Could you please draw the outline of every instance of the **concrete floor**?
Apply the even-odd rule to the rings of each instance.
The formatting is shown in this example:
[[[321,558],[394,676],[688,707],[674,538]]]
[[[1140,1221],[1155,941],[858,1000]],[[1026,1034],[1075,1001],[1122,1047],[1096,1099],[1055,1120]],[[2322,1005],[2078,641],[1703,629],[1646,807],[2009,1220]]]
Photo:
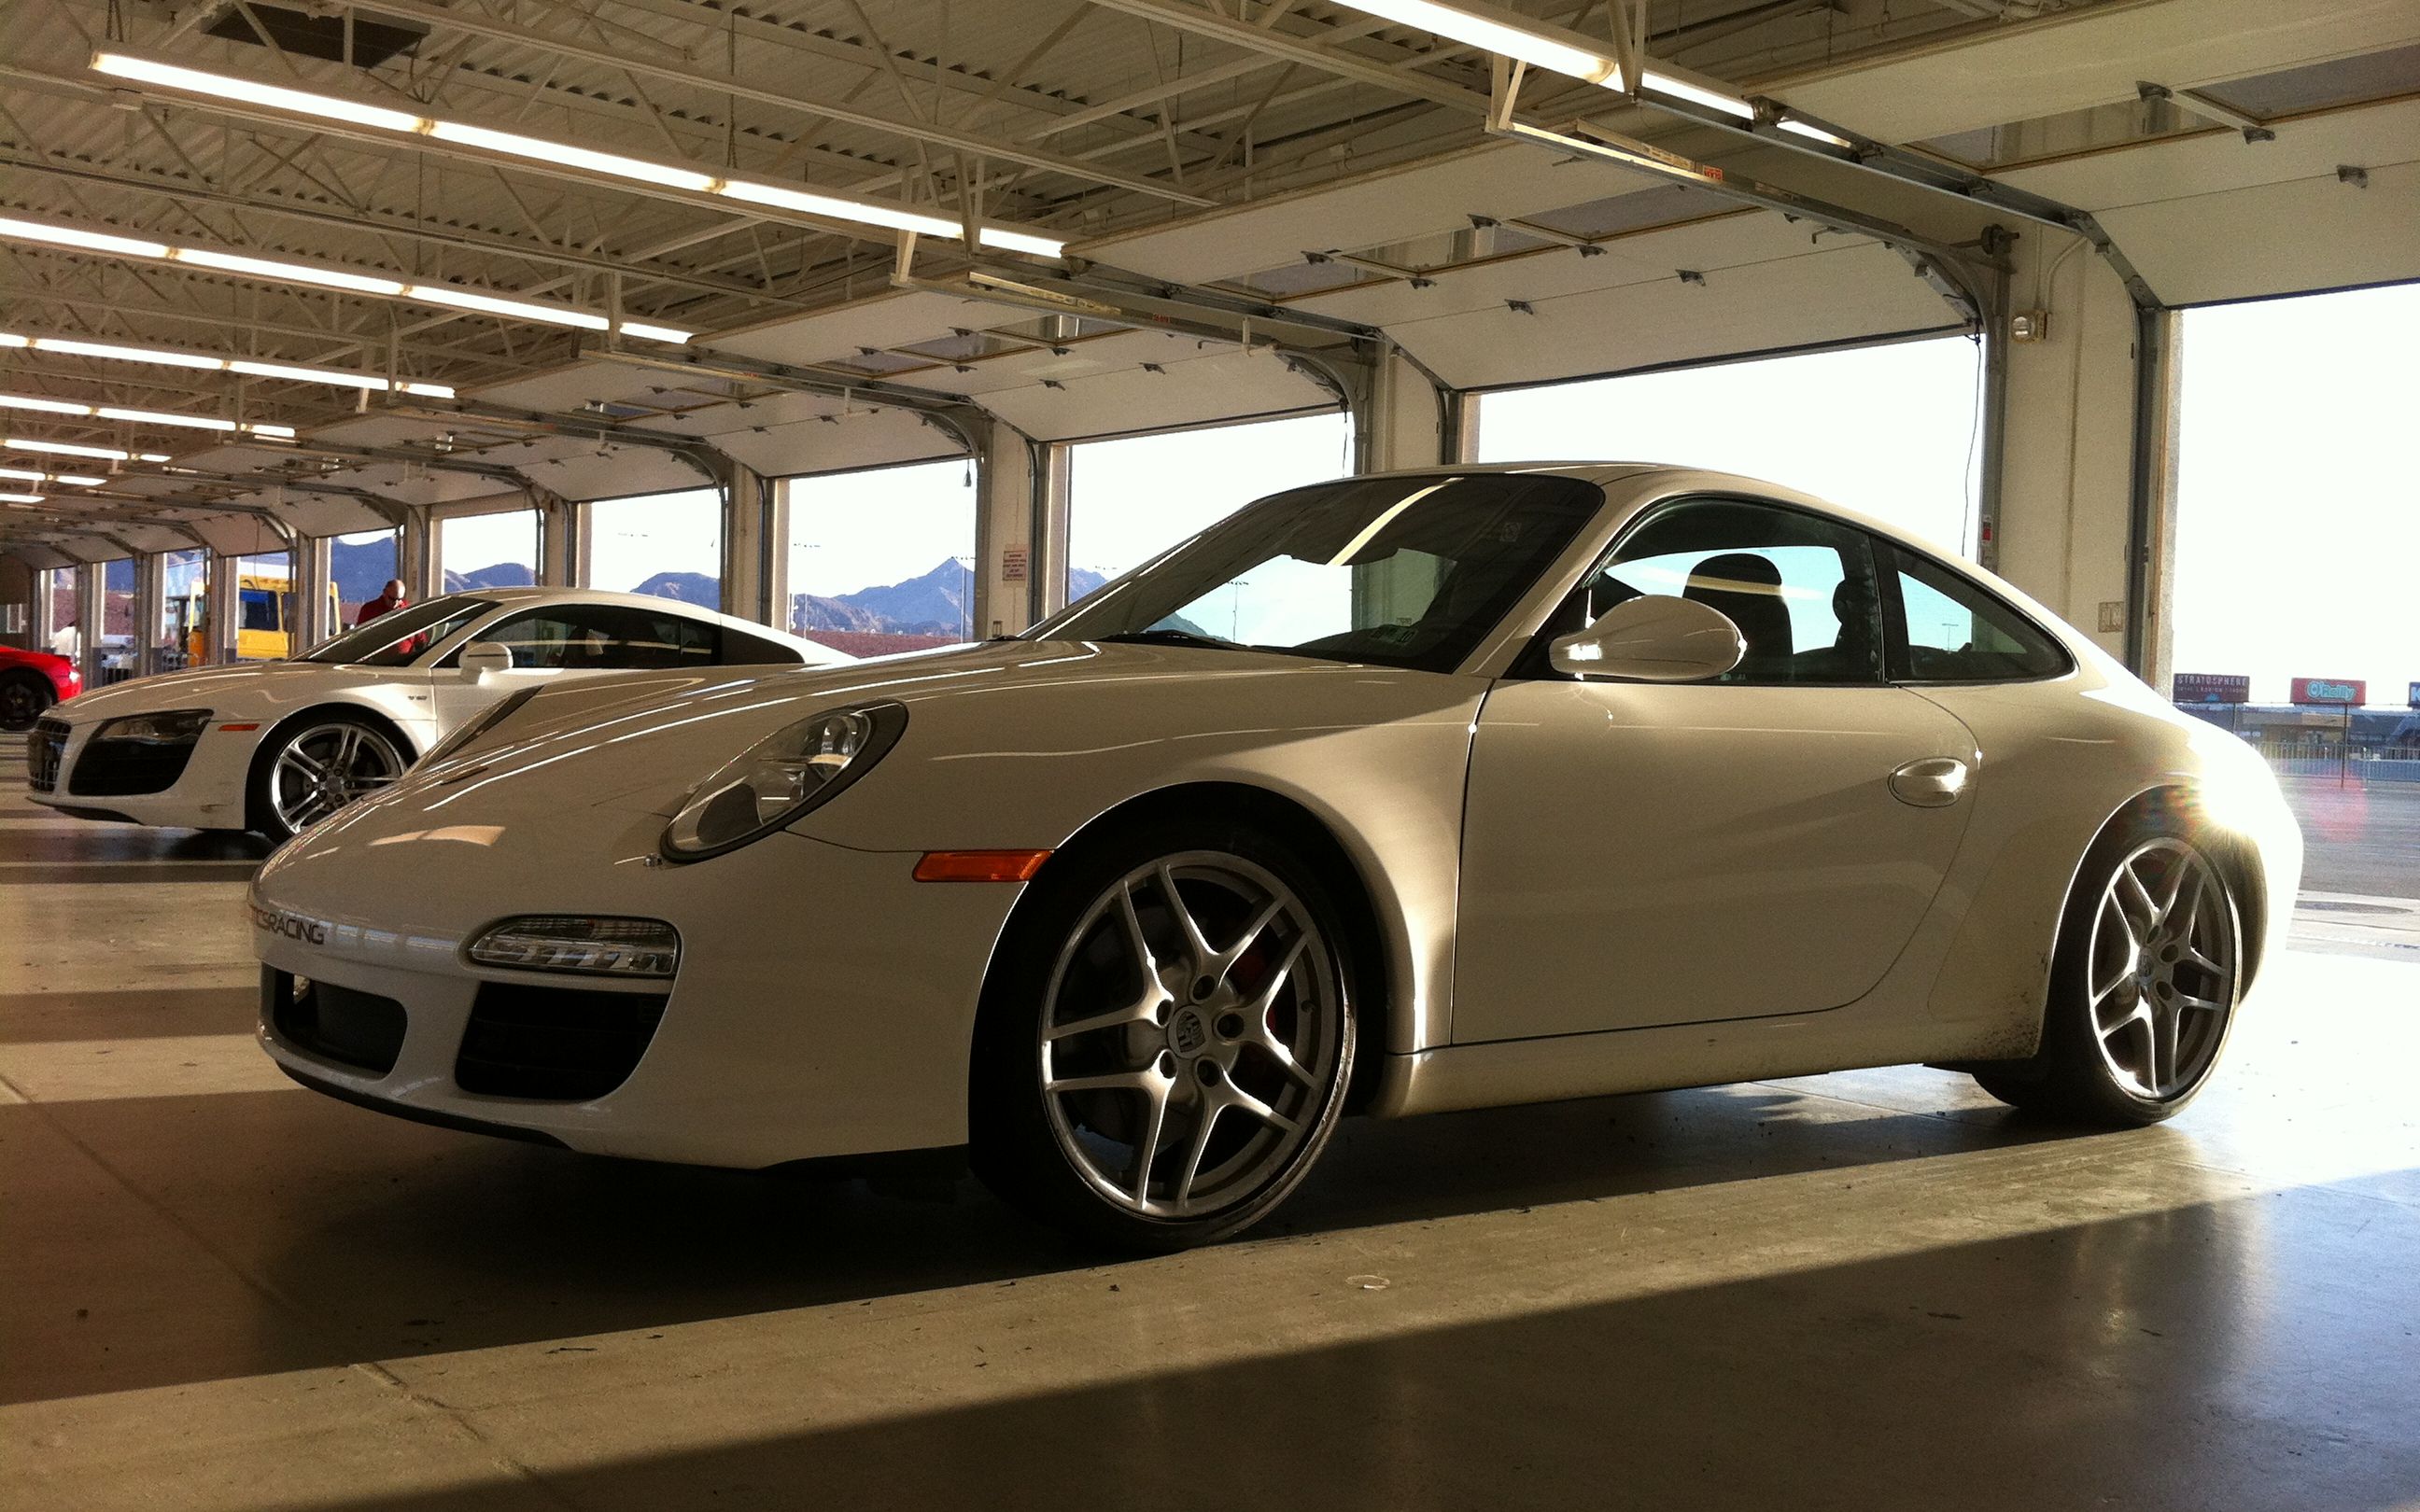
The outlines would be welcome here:
[[[455,1509],[790,1506],[1574,1506],[2385,1508],[2420,1505],[2420,1115],[2409,1091],[2420,1048],[2420,904],[2311,914],[2206,1098],[2168,1127],[2072,1136],[2008,1115],[1954,1074],[1912,1069],[1348,1127],[1281,1221],[1232,1246],[1168,1260],[1095,1265],[963,1184],[903,1193],[598,1161],[387,1120],[292,1088],[251,1044],[255,977],[236,909],[248,847],[55,819],[23,802],[14,738],[0,741],[0,1506]]]

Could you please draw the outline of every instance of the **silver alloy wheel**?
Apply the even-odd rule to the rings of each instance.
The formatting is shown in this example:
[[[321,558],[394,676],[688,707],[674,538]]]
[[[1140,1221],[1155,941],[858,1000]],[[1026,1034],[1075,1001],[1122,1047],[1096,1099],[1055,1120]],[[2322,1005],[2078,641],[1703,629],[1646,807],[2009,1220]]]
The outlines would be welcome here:
[[[2104,1064],[2120,1088],[2138,1098],[2164,1102],[2192,1088],[2215,1061],[2238,995],[2239,930],[2231,902],[2214,867],[2199,850],[2179,839],[2162,836],[2138,844],[2118,863],[2094,915],[2086,980],[2096,1038]]]
[[[1338,1066],[1344,1004],[1328,945],[1304,902],[1266,870],[1232,853],[1195,851],[1167,856],[1133,870],[1104,891],[1082,915],[1053,967],[1041,1025],[1040,1065],[1045,1107],[1063,1153],[1096,1193],[1128,1212],[1157,1219],[1191,1219],[1246,1201],[1287,1167],[1325,1108]]]
[[[269,796],[278,821],[293,833],[396,781],[408,764],[396,745],[378,730],[351,721],[338,720],[306,727],[288,738],[278,751],[270,777]]]

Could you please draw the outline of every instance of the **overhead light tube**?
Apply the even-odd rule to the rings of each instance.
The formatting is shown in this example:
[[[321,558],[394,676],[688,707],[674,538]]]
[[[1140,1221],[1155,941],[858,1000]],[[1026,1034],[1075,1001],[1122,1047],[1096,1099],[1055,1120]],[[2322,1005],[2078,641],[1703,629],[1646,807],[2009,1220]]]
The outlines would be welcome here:
[[[1619,91],[1623,88],[1617,60],[1605,53],[1587,36],[1473,0],[1342,0],[1352,8],[1391,22],[1411,26],[1536,67]]]
[[[121,450],[76,444],[46,441],[11,436],[0,439],[0,450],[20,451],[121,461],[135,460],[156,463],[167,463],[172,457],[163,454],[135,454]]]
[[[206,371],[222,371],[298,382],[318,383],[376,393],[400,392],[442,398],[456,397],[456,390],[446,385],[388,378],[374,375],[160,348],[0,332],[0,347],[21,347],[41,352]]]
[[[906,229],[938,237],[960,235],[960,223],[935,213],[799,187],[706,172],[690,164],[672,164],[455,121],[201,70],[106,48],[92,54],[89,66],[98,72],[190,93],[436,140],[530,161],[687,192],[897,230]],[[1016,226],[979,225],[976,239],[985,245],[1056,257],[1063,251],[1064,240]],[[1612,61],[1565,44],[1559,53],[1542,37],[1538,48],[1575,69],[1613,68]],[[1408,5],[1413,0],[1384,0],[1388,5]]]
[[[292,426],[232,421],[211,417],[111,407],[99,407],[23,395],[0,394],[0,407],[71,416],[174,426],[287,440],[295,438]]]
[[[505,298],[443,284],[417,284],[340,269],[105,235],[72,227],[0,216],[0,238],[146,259],[168,261],[260,280],[281,281],[460,309],[471,309],[537,322],[597,331],[612,329],[654,340],[686,345],[696,333],[646,321],[616,321],[568,306]]]

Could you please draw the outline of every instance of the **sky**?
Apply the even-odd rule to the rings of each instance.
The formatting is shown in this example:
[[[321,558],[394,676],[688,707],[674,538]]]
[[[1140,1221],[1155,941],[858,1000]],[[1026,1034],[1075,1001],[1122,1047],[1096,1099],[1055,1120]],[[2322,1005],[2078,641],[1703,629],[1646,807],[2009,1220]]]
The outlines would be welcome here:
[[[721,515],[718,491],[710,488],[594,502],[588,513],[590,586],[619,592],[632,591],[648,579],[663,572],[694,573],[719,579],[721,568]]]
[[[2284,702],[2294,676],[2366,679],[2370,705],[2405,706],[2410,683],[2420,680],[2420,473],[2413,461],[2414,430],[2420,430],[2420,285],[2191,310],[2182,318],[2173,664],[2177,671],[2251,675],[2255,702]]]
[[[971,559],[975,547],[975,494],[970,462],[959,459],[792,481],[790,487],[790,592],[832,596],[923,576],[947,558]]]
[[[513,511],[500,514],[461,517],[442,520],[438,532],[440,567],[444,572],[466,573],[501,563],[535,563],[536,553],[536,512]]]
[[[1485,462],[1621,459],[1705,467],[1779,483],[1862,511],[1971,557],[1975,488],[1973,455],[1978,378],[1977,345],[1954,336],[1487,394],[1480,401],[1479,456]]]
[[[1255,500],[1282,489],[1339,476],[1351,471],[1350,425],[1342,414],[1322,415],[1078,444],[1070,449],[1068,565],[1112,577]]]

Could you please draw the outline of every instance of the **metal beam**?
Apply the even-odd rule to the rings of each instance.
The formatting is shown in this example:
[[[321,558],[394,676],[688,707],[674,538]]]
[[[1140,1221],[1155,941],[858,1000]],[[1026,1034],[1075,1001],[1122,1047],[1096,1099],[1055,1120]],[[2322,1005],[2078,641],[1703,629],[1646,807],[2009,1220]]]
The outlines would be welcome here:
[[[1133,15],[1289,62],[1293,62],[1482,116],[1487,113],[1489,101],[1486,94],[1333,48],[1274,27],[1263,28],[1245,21],[1168,0],[1092,0],[1097,7]]]
[[[593,255],[551,243],[535,244],[481,232],[430,228],[378,212],[365,216],[318,209],[293,202],[201,186],[188,181],[159,182],[132,171],[100,164],[61,163],[23,152],[0,150],[0,165],[173,198],[268,214],[352,231],[398,236],[414,240],[652,283],[659,283],[777,305],[806,308],[806,303],[744,281],[706,272],[673,270],[612,255]]]
[[[1209,207],[1218,203],[1161,180],[1096,166],[1073,158],[928,122],[909,122],[743,83],[737,79],[659,62],[495,20],[468,9],[423,4],[421,0],[381,0],[380,12],[564,55],[595,65],[665,80],[726,97],[748,100],[1035,169],[1066,175],[1195,207]]]

